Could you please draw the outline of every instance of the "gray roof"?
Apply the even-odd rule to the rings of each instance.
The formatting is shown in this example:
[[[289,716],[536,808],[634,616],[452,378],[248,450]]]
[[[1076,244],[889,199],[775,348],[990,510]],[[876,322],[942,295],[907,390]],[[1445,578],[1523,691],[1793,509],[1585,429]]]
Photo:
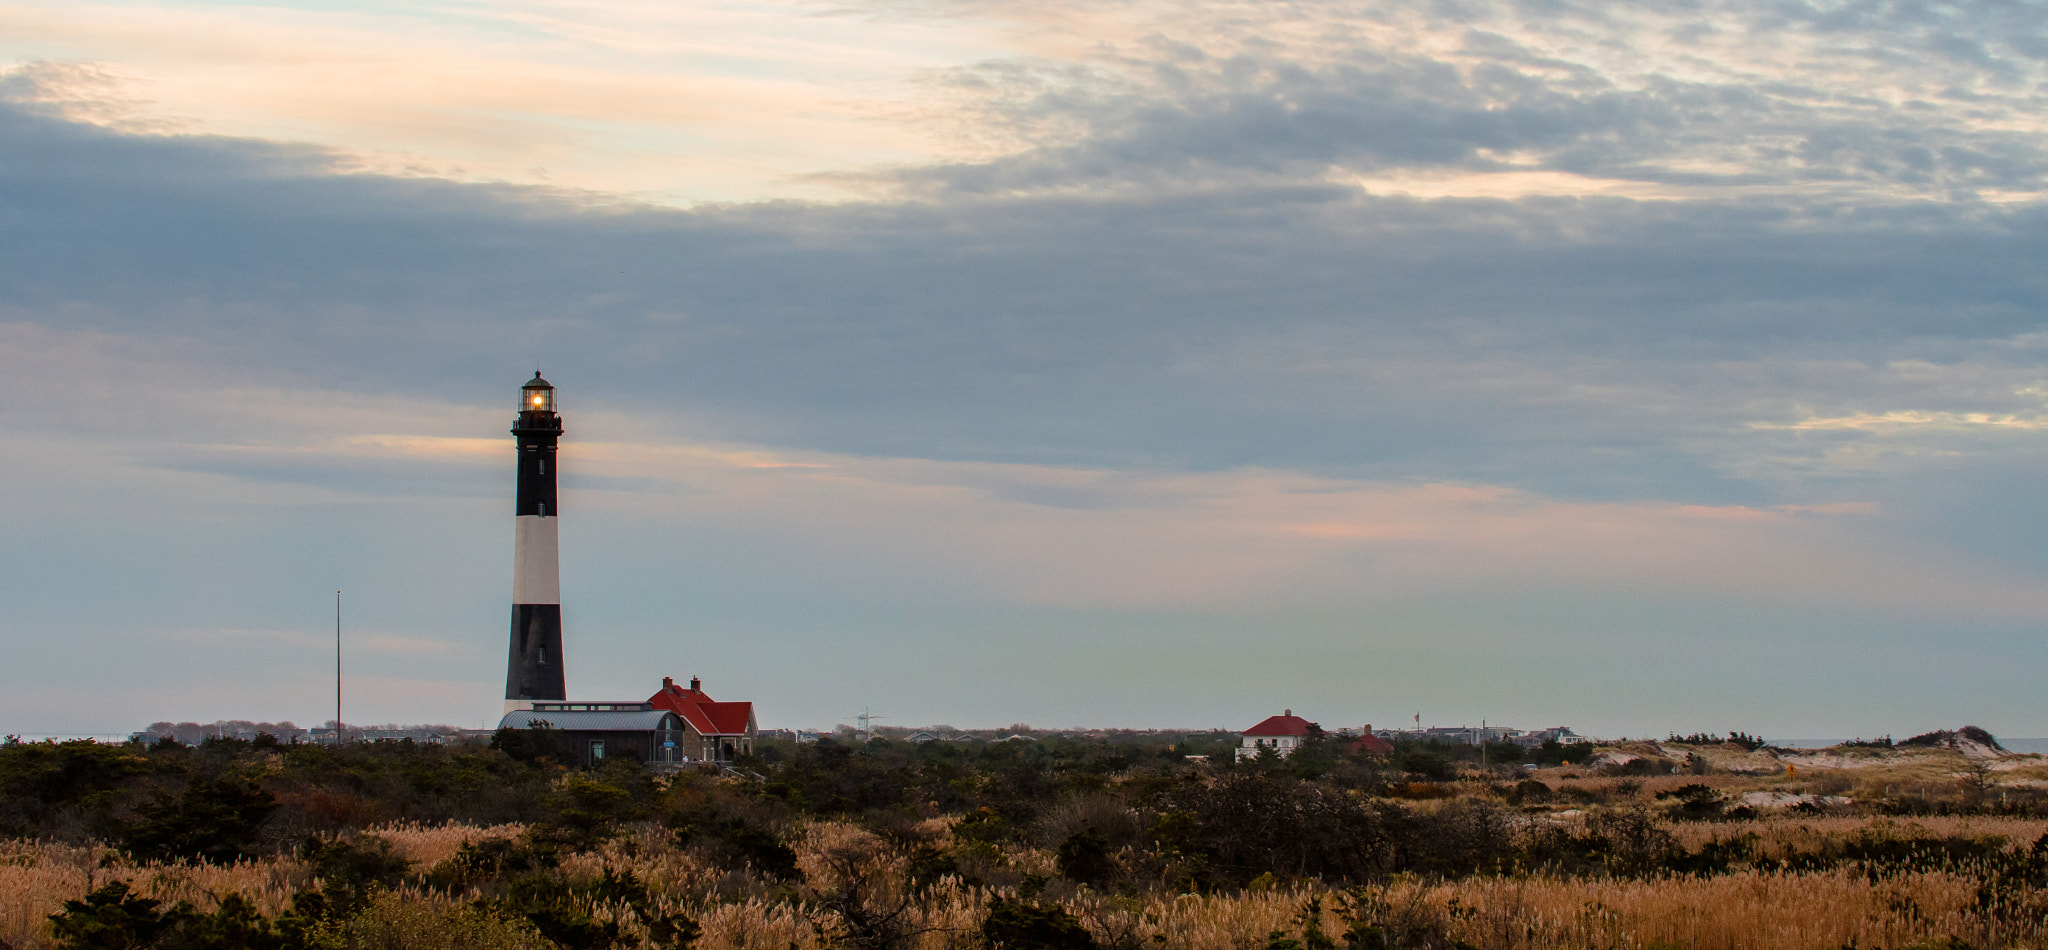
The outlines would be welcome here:
[[[672,713],[664,710],[622,711],[561,711],[551,710],[540,712],[522,710],[508,713],[501,719],[498,728],[526,729],[538,722],[544,722],[555,728],[567,731],[652,731],[664,728],[664,722],[669,721],[665,728],[680,730],[683,722]]]

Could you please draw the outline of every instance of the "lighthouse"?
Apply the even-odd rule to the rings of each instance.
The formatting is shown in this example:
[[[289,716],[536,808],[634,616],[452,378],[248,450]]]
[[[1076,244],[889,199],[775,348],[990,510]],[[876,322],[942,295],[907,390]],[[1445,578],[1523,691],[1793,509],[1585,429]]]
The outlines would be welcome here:
[[[520,411],[512,430],[517,446],[517,472],[512,606],[505,712],[531,708],[535,700],[566,700],[559,587],[557,474],[556,457],[562,426],[554,405],[554,388],[538,372],[522,387]]]

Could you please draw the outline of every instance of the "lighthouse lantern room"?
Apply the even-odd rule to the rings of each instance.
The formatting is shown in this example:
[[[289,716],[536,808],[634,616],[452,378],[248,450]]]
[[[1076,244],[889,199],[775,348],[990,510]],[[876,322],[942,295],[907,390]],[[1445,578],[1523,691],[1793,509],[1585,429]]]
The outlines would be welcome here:
[[[535,377],[522,388],[521,412],[531,412],[554,413],[554,387],[543,379],[537,369]]]

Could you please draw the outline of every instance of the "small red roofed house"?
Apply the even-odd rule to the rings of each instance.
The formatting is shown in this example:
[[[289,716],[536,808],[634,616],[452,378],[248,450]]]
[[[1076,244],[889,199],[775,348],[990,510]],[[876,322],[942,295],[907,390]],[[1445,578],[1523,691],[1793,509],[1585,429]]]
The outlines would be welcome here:
[[[728,763],[738,755],[751,754],[753,741],[758,731],[751,702],[717,702],[703,692],[701,680],[693,677],[687,688],[677,685],[671,677],[663,677],[663,687],[649,701],[655,709],[672,711],[683,720],[685,728],[678,740],[681,744],[680,755],[692,762]]]
[[[1376,735],[1373,730],[1371,724],[1365,724],[1360,737],[1348,744],[1347,750],[1354,754],[1379,755],[1390,755],[1395,751],[1394,746],[1387,740]]]
[[[1238,761],[1257,757],[1264,749],[1270,749],[1279,757],[1287,757],[1311,734],[1313,723],[1293,715],[1291,709],[1286,709],[1281,715],[1269,717],[1241,734],[1242,742],[1235,755]]]

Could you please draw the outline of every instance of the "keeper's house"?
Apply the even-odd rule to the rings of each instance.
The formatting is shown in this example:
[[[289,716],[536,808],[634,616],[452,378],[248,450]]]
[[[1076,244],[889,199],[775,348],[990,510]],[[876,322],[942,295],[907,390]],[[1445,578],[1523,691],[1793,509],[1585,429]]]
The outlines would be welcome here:
[[[686,764],[681,750],[686,727],[682,719],[671,711],[656,709],[650,703],[549,701],[532,701],[533,708],[507,713],[499,723],[498,729],[541,730],[552,753],[558,754],[592,768],[611,758],[659,766]]]
[[[656,767],[676,767],[702,763],[727,764],[740,755],[751,754],[758,730],[751,702],[716,702],[702,692],[700,680],[693,679],[687,690],[665,676],[662,689],[646,701],[531,700],[532,708],[508,712],[500,721],[498,729],[533,730],[527,740],[543,744],[549,753],[593,767],[609,759],[623,759]]]
[[[729,763],[735,756],[752,754],[758,730],[751,701],[713,701],[702,689],[702,680],[693,676],[687,688],[680,686],[670,677],[663,677],[663,688],[649,699],[652,708],[670,710],[684,720],[687,732],[683,739],[685,754],[691,762]]]

